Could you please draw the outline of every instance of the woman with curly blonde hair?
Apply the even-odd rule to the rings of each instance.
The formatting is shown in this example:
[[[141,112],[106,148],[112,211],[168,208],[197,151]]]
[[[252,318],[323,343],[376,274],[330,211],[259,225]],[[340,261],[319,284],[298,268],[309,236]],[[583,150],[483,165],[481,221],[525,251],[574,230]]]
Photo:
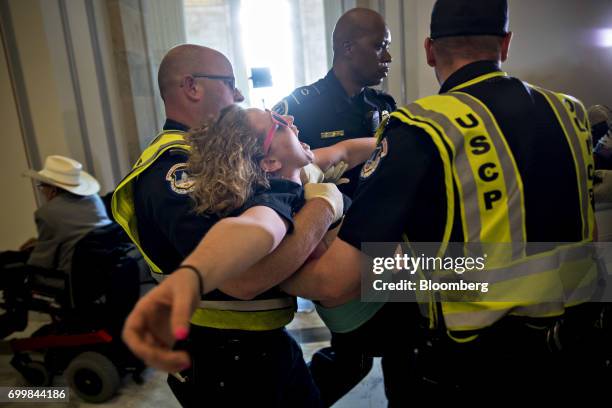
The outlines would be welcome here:
[[[249,112],[234,105],[222,111],[218,120],[207,124],[191,133],[189,139],[192,149],[189,162],[189,171],[195,182],[192,194],[197,203],[196,211],[200,213],[207,213],[225,216],[243,206],[247,200],[257,188],[270,188],[267,172],[260,165],[260,161],[264,158],[263,147],[263,135],[258,135],[256,130],[252,126],[248,117]]]
[[[189,138],[192,149],[189,166],[197,212],[218,221],[178,269],[190,269],[193,273],[173,273],[140,301],[126,323],[126,340],[137,354],[159,362],[160,368],[181,370],[181,375],[197,379],[195,385],[214,406],[234,406],[244,393],[253,396],[252,405],[279,407],[320,407],[318,393],[303,359],[300,347],[283,328],[293,318],[295,299],[281,292],[277,285],[289,276],[282,276],[272,268],[260,279],[263,287],[257,296],[238,299],[216,289],[231,281],[240,281],[241,274],[276,248],[285,235],[293,231],[293,215],[311,198],[322,198],[328,202],[336,219],[340,219],[346,205],[335,187],[336,195],[319,193],[322,184],[301,184],[300,171],[313,163],[324,169],[344,161],[347,167],[352,167],[366,160],[374,148],[374,138],[355,139],[314,151],[296,138],[299,131],[293,124],[293,118],[257,109],[245,109],[232,105],[222,110],[217,119],[192,132]],[[192,347],[193,368],[189,369],[189,357],[183,352],[170,350],[173,340],[184,340],[191,328],[190,342],[198,347]],[[224,359],[228,336],[239,339],[239,362]],[[214,315],[220,302],[231,315]],[[247,311],[247,326],[237,315],[246,316],[240,311]],[[223,393],[218,390],[218,383],[224,384]]]
[[[262,193],[278,192],[293,193],[299,196],[301,192],[300,170],[311,162],[325,170],[336,163],[345,162],[349,169],[366,160],[374,147],[374,141],[370,139],[361,139],[346,141],[330,147],[311,151],[307,145],[299,141],[297,137],[299,130],[293,124],[293,117],[279,115],[274,112],[255,109],[245,109],[232,105],[222,111],[219,119],[191,133],[190,142],[193,148],[189,163],[189,170],[195,182],[192,194],[197,203],[196,211],[223,216],[228,215],[244,206],[250,198]]]

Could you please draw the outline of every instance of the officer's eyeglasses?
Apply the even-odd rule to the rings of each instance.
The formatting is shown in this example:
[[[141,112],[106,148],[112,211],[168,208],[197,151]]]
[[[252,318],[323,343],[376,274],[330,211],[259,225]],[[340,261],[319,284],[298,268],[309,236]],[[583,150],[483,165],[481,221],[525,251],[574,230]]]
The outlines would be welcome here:
[[[233,76],[213,75],[197,73],[195,73],[190,75],[194,78],[205,78],[219,80],[223,81],[228,88],[233,92],[237,91],[236,90],[235,85],[235,79]]]
[[[264,140],[263,151],[264,155],[267,155],[269,151],[274,135],[279,126],[289,127],[289,123],[279,114],[273,111],[267,110],[270,114],[273,124],[266,136]]]

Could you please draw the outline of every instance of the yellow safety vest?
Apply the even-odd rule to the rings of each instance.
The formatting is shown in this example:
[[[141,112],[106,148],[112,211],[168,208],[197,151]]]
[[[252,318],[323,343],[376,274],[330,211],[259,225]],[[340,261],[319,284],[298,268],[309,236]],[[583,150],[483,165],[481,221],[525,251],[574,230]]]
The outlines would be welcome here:
[[[283,327],[292,320],[296,309],[296,302],[294,297],[283,295],[278,297],[248,301],[235,300],[228,296],[228,300],[202,300],[193,315],[191,321],[194,325],[223,329],[247,330],[251,331],[270,330]],[[125,231],[138,248],[149,266],[154,279],[159,282],[165,278],[166,274],[151,259],[143,249],[140,242],[134,205],[133,187],[137,177],[157,160],[166,151],[173,148],[178,148],[189,152],[190,147],[185,140],[186,132],[174,131],[162,131],[143,152],[131,171],[119,184],[115,190],[112,199],[112,211],[116,221]]]
[[[467,272],[462,276],[473,281],[479,281],[479,277],[490,283],[488,293],[479,294],[477,301],[448,301],[457,299],[457,294],[442,291],[438,294],[444,321],[448,332],[477,330],[491,325],[506,315],[537,317],[560,316],[566,308],[591,300],[597,285],[597,268],[589,242],[593,242],[594,228],[594,214],[589,195],[593,187],[587,173],[594,160],[588,150],[589,130],[588,121],[583,105],[575,98],[536,87],[531,87],[546,98],[563,130],[572,153],[576,171],[583,231],[581,241],[560,246],[551,251],[525,256],[526,232],[523,182],[512,153],[494,116],[482,102],[459,89],[496,76],[508,75],[500,71],[484,75],[453,89],[449,93],[426,97],[396,111],[391,116],[407,124],[424,130],[431,138],[438,150],[443,164],[447,206],[446,223],[439,255],[443,255],[449,242],[455,214],[455,206],[459,205],[460,220],[465,242],[472,245],[507,244],[511,249],[494,258],[495,262],[482,271]],[[428,293],[426,309],[431,328],[437,327],[439,318],[433,293]]]

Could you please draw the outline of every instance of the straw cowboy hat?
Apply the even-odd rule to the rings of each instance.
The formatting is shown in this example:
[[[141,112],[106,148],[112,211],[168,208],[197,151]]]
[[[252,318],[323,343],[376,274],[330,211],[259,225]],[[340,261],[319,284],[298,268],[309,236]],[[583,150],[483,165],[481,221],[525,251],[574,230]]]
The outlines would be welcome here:
[[[92,195],[98,192],[100,188],[98,181],[92,176],[86,172],[82,170],[82,165],[77,161],[63,156],[55,155],[51,155],[46,158],[44,168],[38,172],[34,170],[27,170],[23,175],[50,185],[56,186],[62,189],[77,195],[84,196]]]
[[[612,127],[612,110],[608,106],[602,105],[594,105],[588,108],[588,115],[591,125],[595,125],[603,122],[607,122],[610,127]]]

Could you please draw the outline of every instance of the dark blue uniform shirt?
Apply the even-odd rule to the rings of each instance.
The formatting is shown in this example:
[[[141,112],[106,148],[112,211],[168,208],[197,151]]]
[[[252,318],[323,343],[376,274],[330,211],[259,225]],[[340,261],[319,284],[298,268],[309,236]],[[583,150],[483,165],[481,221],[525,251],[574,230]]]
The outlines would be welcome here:
[[[188,155],[184,150],[179,148],[166,151],[148,168],[140,175],[134,185],[134,201],[135,211],[138,222],[138,230],[142,248],[153,261],[165,273],[171,273],[180,263],[195,247],[206,233],[216,222],[218,218],[214,216],[201,216],[194,213],[195,203],[189,195],[190,189],[177,182],[186,171],[187,167]],[[163,130],[169,130],[188,131],[188,127],[175,121],[168,119],[165,124]]]
[[[299,129],[299,139],[308,144],[313,149],[330,146],[344,140],[355,138],[372,136],[382,119],[383,112],[389,113],[397,108],[393,97],[383,92],[366,87],[362,92],[350,98],[331,69],[324,78],[310,85],[298,88],[272,108],[280,114],[288,114],[295,117],[294,123]],[[341,191],[351,198],[357,185],[360,170],[362,166],[358,166],[345,174],[352,181],[339,187]]]

